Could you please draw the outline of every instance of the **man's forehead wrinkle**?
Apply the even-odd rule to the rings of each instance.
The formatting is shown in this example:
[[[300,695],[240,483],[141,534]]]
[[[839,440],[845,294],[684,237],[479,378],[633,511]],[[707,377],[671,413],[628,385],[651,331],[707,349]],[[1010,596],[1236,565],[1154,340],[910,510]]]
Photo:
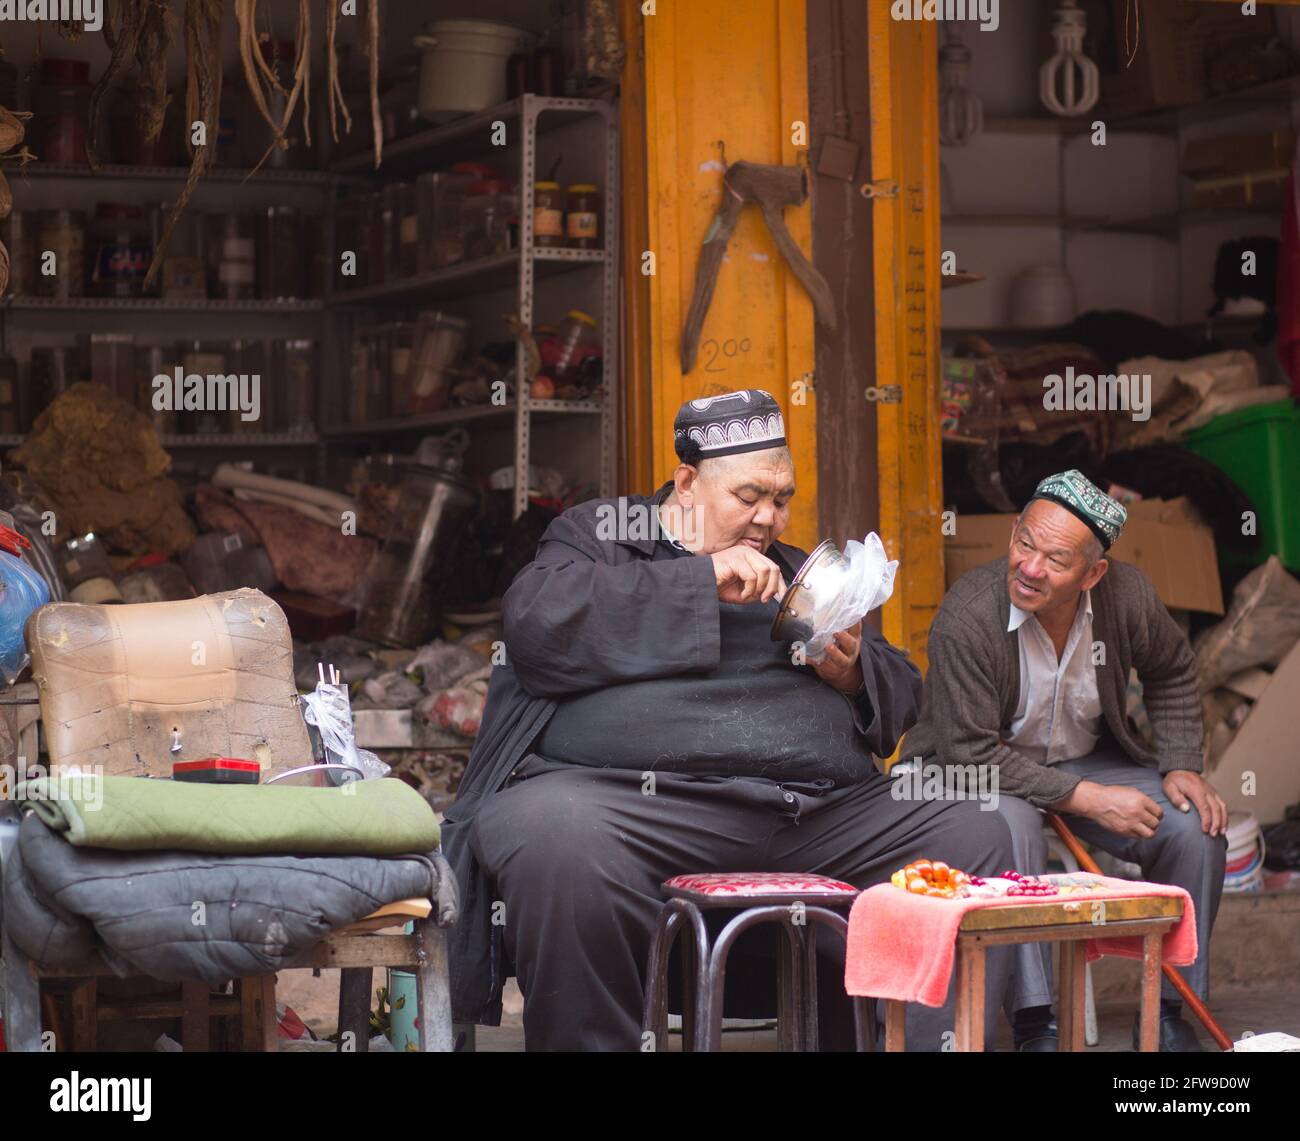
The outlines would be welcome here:
[[[1085,537],[1072,533],[1077,529],[1070,525],[1075,519],[1061,508],[1056,511],[1039,511],[1037,520],[1031,519],[1028,510],[1021,517],[1021,528],[1029,533],[1038,546],[1052,546],[1054,550],[1073,554]]]

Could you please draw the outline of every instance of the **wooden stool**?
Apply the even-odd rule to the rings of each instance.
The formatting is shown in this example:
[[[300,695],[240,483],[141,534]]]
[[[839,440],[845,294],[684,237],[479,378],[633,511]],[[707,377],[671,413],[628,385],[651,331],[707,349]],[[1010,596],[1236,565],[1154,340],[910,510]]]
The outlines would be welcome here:
[[[713,1051],[720,1050],[725,969],[729,951],[743,930],[761,923],[780,923],[786,937],[778,939],[778,1045],[782,1050],[807,1051],[817,1050],[816,955],[808,924],[820,924],[847,938],[847,920],[837,909],[847,911],[860,891],[851,885],[816,874],[776,873],[707,873],[676,876],[662,885],[668,898],[658,918],[649,954],[643,1025],[654,1050],[666,1039],[667,970],[674,940],[683,926],[687,930],[683,942],[683,1050]],[[857,1049],[874,1050],[875,1026],[871,1000],[853,999]],[[711,945],[702,909],[731,909],[737,911]]]
[[[980,1052],[984,1049],[985,959],[988,946],[1035,942],[1061,943],[1059,977],[1059,1050],[1084,1050],[1085,941],[1097,938],[1141,937],[1143,941],[1140,1050],[1154,1053],[1158,1047],[1162,938],[1183,915],[1183,900],[1171,896],[1092,899],[1075,895],[1066,899],[1029,902],[1013,906],[980,908],[966,913],[959,929],[956,950],[956,999],[955,1050]],[[886,999],[886,1051],[904,1050],[904,1002]],[[1104,924],[1093,922],[1094,906],[1105,905]]]

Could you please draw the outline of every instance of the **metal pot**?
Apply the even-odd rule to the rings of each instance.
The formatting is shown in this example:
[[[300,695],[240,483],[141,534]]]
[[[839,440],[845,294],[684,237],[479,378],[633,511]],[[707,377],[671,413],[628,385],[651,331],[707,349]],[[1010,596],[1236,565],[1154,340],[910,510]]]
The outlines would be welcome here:
[[[819,544],[796,573],[783,597],[771,630],[772,641],[807,642],[814,636],[816,615],[825,610],[838,594],[844,583],[850,565],[833,540],[828,539]]]

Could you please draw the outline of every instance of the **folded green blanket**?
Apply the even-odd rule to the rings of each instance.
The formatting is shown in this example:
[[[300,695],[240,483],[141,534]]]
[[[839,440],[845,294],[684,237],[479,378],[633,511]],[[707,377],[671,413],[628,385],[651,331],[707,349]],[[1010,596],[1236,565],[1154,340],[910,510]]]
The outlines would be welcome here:
[[[381,856],[431,852],[439,845],[440,831],[436,816],[421,795],[396,777],[362,781],[338,788],[318,788],[190,783],[131,777],[101,777],[66,774],[23,782],[15,791],[16,798],[34,809],[46,824],[77,846],[125,850],[177,850],[230,854],[253,853],[361,855]]]

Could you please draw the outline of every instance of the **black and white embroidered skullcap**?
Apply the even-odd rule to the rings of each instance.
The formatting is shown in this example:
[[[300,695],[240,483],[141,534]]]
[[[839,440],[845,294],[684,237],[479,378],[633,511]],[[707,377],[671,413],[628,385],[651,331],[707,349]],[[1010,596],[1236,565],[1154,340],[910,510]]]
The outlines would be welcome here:
[[[777,401],[766,391],[751,389],[689,400],[680,407],[674,422],[674,442],[678,458],[691,463],[689,458],[704,459],[784,446],[786,442],[783,414]]]

